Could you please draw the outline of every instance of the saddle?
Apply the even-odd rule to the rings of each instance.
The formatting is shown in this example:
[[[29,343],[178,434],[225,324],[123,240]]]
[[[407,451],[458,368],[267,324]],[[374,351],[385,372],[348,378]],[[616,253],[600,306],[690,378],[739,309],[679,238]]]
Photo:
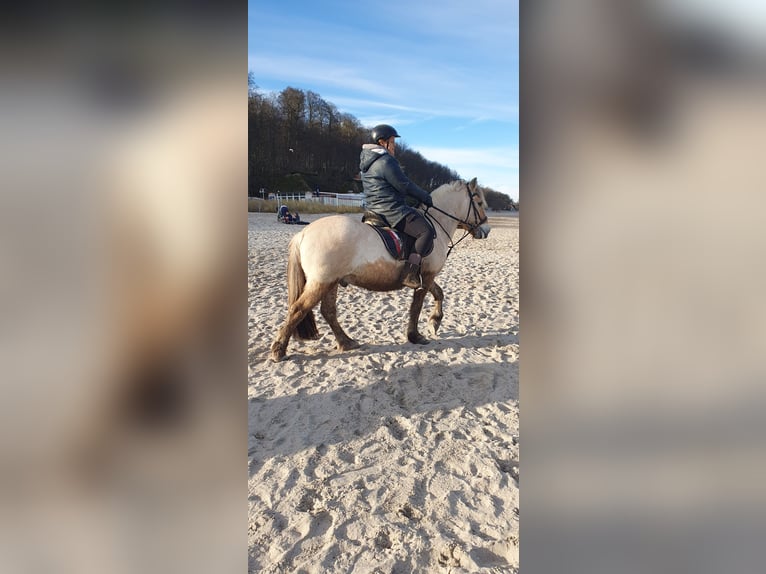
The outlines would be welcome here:
[[[391,256],[396,260],[402,260],[407,259],[412,249],[414,242],[413,238],[397,231],[390,227],[385,217],[377,213],[370,211],[365,211],[362,218],[362,222],[368,224],[376,231],[383,241],[384,245]]]
[[[362,222],[366,223],[373,227],[382,239],[386,248],[395,260],[404,260],[408,258],[412,251],[414,246],[415,238],[400,232],[392,228],[384,216],[372,211],[365,211],[362,218]],[[432,223],[426,218],[425,220],[431,230],[432,238],[436,239],[436,232]],[[431,250],[422,254],[424,257],[430,254]]]

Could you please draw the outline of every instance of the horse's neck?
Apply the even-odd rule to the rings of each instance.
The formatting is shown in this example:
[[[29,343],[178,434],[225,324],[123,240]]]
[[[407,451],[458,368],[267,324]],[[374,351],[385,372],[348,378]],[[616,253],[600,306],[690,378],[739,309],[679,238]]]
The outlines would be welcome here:
[[[436,227],[437,234],[437,238],[446,232],[445,240],[449,240],[452,236],[457,228],[457,224],[458,222],[443,214],[435,210],[433,210],[428,213],[439,223]]]
[[[440,197],[436,199],[435,206],[458,219],[463,219],[466,214],[459,211],[463,208],[461,201],[450,194],[445,193]],[[438,223],[437,228],[437,236],[441,235],[441,232],[446,231],[447,235],[446,240],[449,241],[457,228],[458,221],[436,210],[430,210],[429,213]]]

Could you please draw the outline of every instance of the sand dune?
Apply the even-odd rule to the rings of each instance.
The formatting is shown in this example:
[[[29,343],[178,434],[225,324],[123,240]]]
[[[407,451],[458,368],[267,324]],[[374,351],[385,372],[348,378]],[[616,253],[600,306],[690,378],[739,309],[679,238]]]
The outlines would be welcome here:
[[[408,344],[404,333],[411,291],[375,293],[351,287],[338,290],[339,320],[349,335],[364,345],[345,354],[335,350],[335,339],[317,312],[317,322],[323,338],[316,341],[291,341],[286,360],[276,364],[269,361],[269,347],[286,311],[286,249],[290,237],[304,228],[278,223],[274,214],[250,214],[249,228],[249,568],[251,572],[515,572],[518,568],[518,265],[518,217],[490,217],[493,230],[487,240],[466,239],[455,248],[438,280],[445,293],[444,319],[438,336],[426,346]],[[428,296],[421,319],[421,332],[428,334],[425,324],[432,301]]]

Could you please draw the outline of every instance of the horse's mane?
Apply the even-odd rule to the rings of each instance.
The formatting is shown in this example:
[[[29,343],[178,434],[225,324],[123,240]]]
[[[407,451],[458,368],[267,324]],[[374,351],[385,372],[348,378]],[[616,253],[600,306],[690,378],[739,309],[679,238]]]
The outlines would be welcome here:
[[[432,193],[440,190],[444,190],[448,188],[457,188],[462,185],[466,185],[466,181],[461,179],[457,179],[450,182],[442,184],[435,189]]]

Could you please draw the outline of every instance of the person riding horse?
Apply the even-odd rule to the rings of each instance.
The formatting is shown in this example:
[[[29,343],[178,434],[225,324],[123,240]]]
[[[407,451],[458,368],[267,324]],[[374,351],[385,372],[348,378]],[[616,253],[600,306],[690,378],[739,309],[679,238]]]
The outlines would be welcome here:
[[[367,209],[381,216],[393,228],[415,239],[413,250],[403,268],[400,279],[403,285],[417,289],[423,285],[420,274],[421,260],[433,250],[433,239],[431,227],[419,211],[407,205],[405,200],[408,195],[430,207],[434,205],[431,196],[408,178],[403,172],[398,161],[395,157],[395,139],[401,137],[391,125],[381,124],[371,130],[371,143],[363,144],[360,156],[360,170]]]

